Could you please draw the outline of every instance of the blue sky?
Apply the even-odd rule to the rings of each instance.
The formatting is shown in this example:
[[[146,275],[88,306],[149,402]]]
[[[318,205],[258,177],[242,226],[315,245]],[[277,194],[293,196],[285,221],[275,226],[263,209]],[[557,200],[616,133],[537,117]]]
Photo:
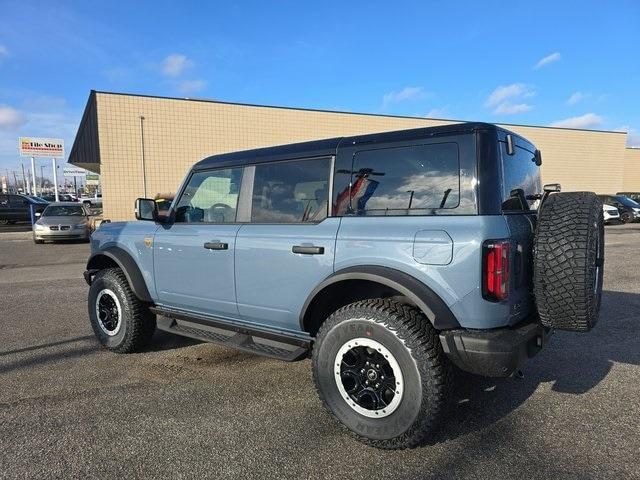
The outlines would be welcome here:
[[[0,175],[20,166],[16,143],[19,135],[64,137],[69,151],[90,89],[312,108],[500,122],[630,131],[629,143],[640,146],[640,1],[443,2],[214,2],[164,1],[40,2],[0,0]]]

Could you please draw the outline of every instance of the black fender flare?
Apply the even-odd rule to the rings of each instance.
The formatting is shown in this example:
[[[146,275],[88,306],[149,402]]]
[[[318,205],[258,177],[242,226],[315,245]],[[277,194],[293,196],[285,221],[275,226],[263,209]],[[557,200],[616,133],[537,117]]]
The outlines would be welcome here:
[[[389,267],[370,265],[350,267],[335,272],[317,285],[307,298],[302,308],[299,319],[301,328],[304,332],[304,322],[308,309],[315,297],[327,287],[338,282],[346,280],[366,280],[376,282],[394,289],[412,301],[428,318],[436,330],[444,330],[461,328],[460,324],[446,303],[431,289],[423,283],[405,272]]]
[[[145,280],[136,262],[128,252],[119,247],[113,246],[99,251],[92,254],[87,262],[87,270],[85,273],[85,278],[90,285],[93,274],[102,268],[104,268],[101,261],[101,257],[105,257],[116,263],[123,272],[133,292],[139,300],[146,302],[152,302]]]

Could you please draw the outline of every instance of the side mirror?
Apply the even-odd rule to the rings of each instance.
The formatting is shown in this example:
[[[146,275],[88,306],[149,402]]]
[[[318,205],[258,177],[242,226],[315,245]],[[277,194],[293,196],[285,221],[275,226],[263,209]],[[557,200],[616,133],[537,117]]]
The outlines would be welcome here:
[[[158,216],[157,206],[155,201],[153,199],[141,198],[137,198],[135,204],[135,217],[137,220],[152,221],[156,221]]]
[[[541,166],[542,164],[542,162],[541,151],[537,149],[536,148],[533,160],[534,162],[537,166]]]

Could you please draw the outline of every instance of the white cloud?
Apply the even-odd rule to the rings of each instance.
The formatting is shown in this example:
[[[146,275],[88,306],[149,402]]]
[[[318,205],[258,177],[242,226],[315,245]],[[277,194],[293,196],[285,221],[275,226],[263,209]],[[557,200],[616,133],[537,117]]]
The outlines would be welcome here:
[[[438,108],[434,108],[427,112],[428,113],[424,116],[427,118],[444,118],[445,116],[449,116],[448,109],[448,107],[444,106],[446,107]]]
[[[162,63],[162,73],[167,76],[174,77],[180,76],[185,70],[193,65],[193,62],[185,56],[181,54],[171,54],[164,59]]]
[[[205,80],[198,79],[194,80],[185,80],[179,83],[177,89],[182,93],[186,95],[195,93],[199,92],[203,90],[207,87],[207,83]]]
[[[561,55],[559,52],[555,52],[551,54],[540,59],[534,67],[534,69],[538,69],[542,67],[558,61],[561,59]]]
[[[9,52],[6,46],[2,44],[0,44],[0,58],[5,57],[9,55]]]
[[[485,102],[485,107],[492,108],[494,113],[506,115],[511,114],[523,113],[531,110],[534,107],[526,103],[514,103],[515,101],[534,96],[535,92],[531,87],[521,83],[515,83],[513,84],[499,86],[490,94]]]
[[[25,124],[27,120],[26,116],[21,112],[7,105],[0,104],[0,130],[14,130]]]
[[[520,83],[516,83],[508,85],[499,86],[490,94],[485,103],[485,106],[490,107],[495,107],[499,104],[507,100],[510,100],[518,98],[526,98],[535,95],[535,92],[527,85]]]
[[[399,91],[394,91],[387,93],[383,96],[383,109],[392,104],[407,101],[412,101],[426,99],[433,95],[425,91],[423,87],[408,86]]]
[[[53,100],[41,100],[49,97],[32,94],[29,100],[25,100],[20,107],[25,109],[19,112],[20,123],[11,130],[0,129],[0,168],[7,168],[20,173],[20,161],[17,155],[17,136],[36,136],[58,138],[64,138],[66,154],[70,151],[83,110],[74,110],[62,105],[65,100],[60,98]]]
[[[567,99],[566,104],[569,105],[574,105],[578,103],[587,98],[591,97],[591,94],[586,94],[579,91],[575,92]]]
[[[603,122],[603,118],[595,113],[587,113],[580,116],[571,117],[551,123],[551,126],[556,127],[572,128],[581,129],[592,129],[601,126]]]
[[[494,110],[494,114],[500,114],[507,115],[523,113],[527,112],[533,109],[533,106],[525,103],[516,104],[512,104],[507,102],[505,102],[498,105]]]

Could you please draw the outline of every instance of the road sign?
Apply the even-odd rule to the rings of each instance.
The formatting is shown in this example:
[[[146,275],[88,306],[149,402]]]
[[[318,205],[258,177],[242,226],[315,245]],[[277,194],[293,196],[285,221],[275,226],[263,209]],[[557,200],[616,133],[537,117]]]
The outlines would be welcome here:
[[[63,170],[63,176],[66,177],[84,177],[87,173],[87,171],[81,168],[72,166],[65,166]]]
[[[26,137],[19,137],[19,141],[18,143],[20,155],[26,157],[64,158],[64,143],[63,139]]]
[[[85,179],[86,177],[86,185],[99,185],[99,176],[100,175],[96,174],[87,173]]]

